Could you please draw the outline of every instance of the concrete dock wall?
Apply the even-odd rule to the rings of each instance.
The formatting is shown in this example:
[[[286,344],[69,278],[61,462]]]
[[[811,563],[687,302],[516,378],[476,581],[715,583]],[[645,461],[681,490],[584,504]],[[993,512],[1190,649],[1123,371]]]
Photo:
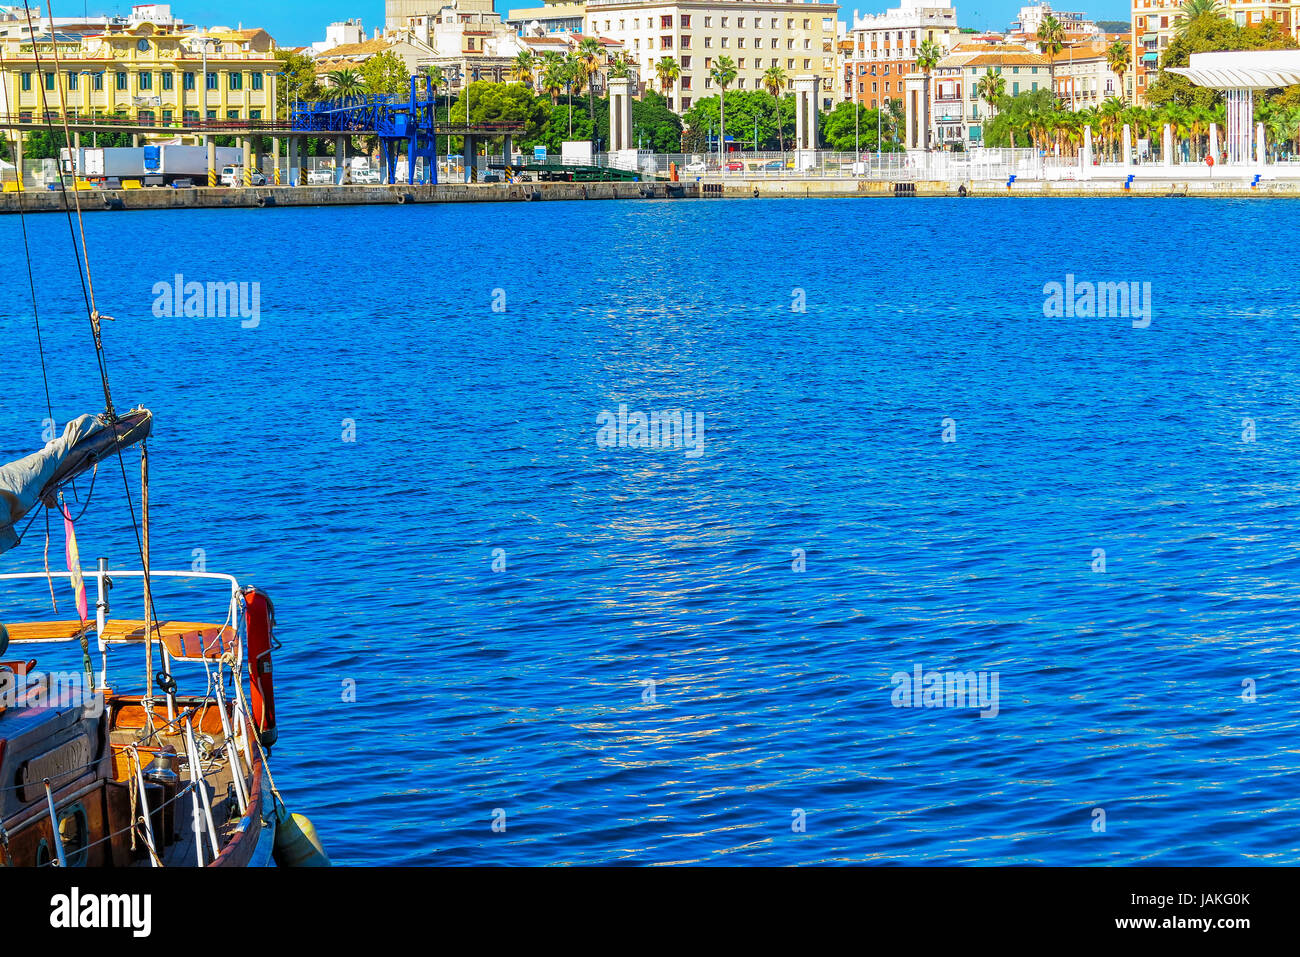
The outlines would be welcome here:
[[[699,188],[692,184],[631,183],[534,183],[517,185],[503,184],[472,185],[444,184],[429,186],[329,186],[177,189],[157,188],[126,190],[83,190],[78,194],[83,211],[122,211],[209,208],[257,208],[412,204],[468,202],[472,203],[698,197]],[[0,213],[18,213],[20,206],[24,213],[64,211],[64,193],[48,190],[0,194]],[[67,197],[70,206],[74,198],[70,192]]]

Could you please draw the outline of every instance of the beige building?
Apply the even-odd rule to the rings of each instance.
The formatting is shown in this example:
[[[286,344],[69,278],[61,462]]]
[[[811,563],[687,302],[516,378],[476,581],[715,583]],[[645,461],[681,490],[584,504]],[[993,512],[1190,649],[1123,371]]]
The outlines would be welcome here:
[[[938,148],[950,148],[959,143],[966,147],[983,146],[985,126],[994,113],[993,108],[980,96],[979,85],[984,76],[993,73],[1002,75],[1006,95],[1013,96],[1050,87],[1049,60],[1041,54],[1019,45],[995,45],[974,43],[959,45],[941,61],[930,77],[930,146]],[[909,93],[905,102],[909,133],[907,143],[910,148],[923,148],[925,116],[924,83],[916,73],[909,80]]]
[[[166,123],[202,119],[239,120],[274,119],[280,61],[275,57],[275,41],[263,30],[234,30],[220,26],[201,32],[187,28],[180,30],[148,22],[141,22],[89,36],[66,35],[2,38],[5,69],[0,81],[4,82],[9,112],[26,117],[61,116],[64,104],[70,116],[124,115],[141,123]]]
[[[1122,78],[1110,69],[1107,54],[1111,41],[1100,39],[1095,41],[1068,46],[1057,55],[1055,64],[1056,92],[1062,108],[1074,111],[1097,107],[1111,97],[1131,102],[1132,90],[1132,72],[1128,70]]]
[[[1144,104],[1147,86],[1156,78],[1160,58],[1177,32],[1183,0],[1132,0],[1132,23],[1131,46],[1137,101]],[[1267,20],[1275,21],[1281,30],[1300,39],[1300,3],[1292,0],[1220,0],[1220,6],[1225,15],[1239,26],[1256,26]]]
[[[621,41],[628,59],[636,64],[642,91],[650,87],[663,93],[673,111],[684,112],[698,99],[719,94],[709,74],[719,57],[729,57],[736,63],[737,77],[729,89],[761,90],[763,74],[774,65],[781,68],[790,82],[797,76],[812,75],[821,78],[821,109],[830,109],[842,96],[842,84],[837,79],[838,4],[800,0],[588,0],[586,11],[586,33]],[[669,56],[677,63],[681,75],[663,90],[655,66]]]

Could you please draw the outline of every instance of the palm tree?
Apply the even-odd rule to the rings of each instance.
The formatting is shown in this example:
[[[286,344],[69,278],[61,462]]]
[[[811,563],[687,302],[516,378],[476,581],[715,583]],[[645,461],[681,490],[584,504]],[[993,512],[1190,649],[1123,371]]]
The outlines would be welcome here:
[[[329,82],[336,97],[344,100],[362,95],[365,88],[361,76],[356,70],[344,69],[326,73],[326,78]]]
[[[577,52],[571,52],[563,58],[563,71],[568,100],[569,114],[569,137],[572,138],[572,97],[575,90],[581,94],[587,75],[582,57]]]
[[[597,38],[588,36],[583,38],[580,42],[576,53],[577,62],[587,86],[589,105],[589,116],[592,120],[593,134],[594,136],[594,86],[592,80],[606,64],[607,58],[604,47]]]
[[[654,67],[661,92],[666,100],[669,99],[672,88],[680,76],[680,66],[672,56],[660,58]]]
[[[620,52],[613,60],[610,67],[609,74],[611,78],[630,79],[632,75],[632,65],[628,59],[626,53]]]
[[[717,59],[714,66],[710,71],[710,77],[718,86],[721,92],[720,110],[719,153],[725,152],[725,94],[728,87],[735,81],[737,74],[735,62],[728,56],[724,56]]]
[[[1110,145],[1113,151],[1117,148],[1120,138],[1120,130],[1122,126],[1122,117],[1125,110],[1125,104],[1122,99],[1115,97],[1109,97],[1101,106],[1098,111],[1098,123],[1103,143]]]
[[[781,152],[784,153],[784,132],[780,117],[780,100],[782,91],[787,83],[787,75],[784,69],[774,62],[764,73],[762,79],[763,88],[776,99],[775,112]]]
[[[557,53],[549,52],[543,56],[540,78],[541,91],[550,95],[553,106],[557,105],[559,95],[565,90],[566,82],[566,73],[563,59]]]
[[[1130,66],[1130,49],[1128,44],[1121,40],[1117,40],[1106,49],[1106,59],[1109,70],[1117,75],[1119,87],[1119,98],[1127,100],[1127,93],[1124,80]]]
[[[1047,15],[1040,23],[1036,36],[1040,50],[1049,59],[1050,88],[1054,97],[1056,95],[1054,66],[1055,58],[1063,49],[1065,37],[1064,27],[1053,15]]]
[[[534,84],[534,74],[537,68],[538,60],[535,54],[530,50],[525,49],[516,55],[512,68],[512,72],[516,79],[523,83],[531,89]]]
[[[1000,72],[988,72],[981,77],[977,84],[977,94],[989,105],[991,114],[997,110],[998,104],[1005,95],[1006,85],[1004,78]]]
[[[937,68],[944,55],[943,48],[931,39],[927,39],[922,42],[917,51],[916,67],[924,74],[924,92],[925,114],[927,121],[924,136],[924,149],[929,149],[931,136],[930,81],[932,71]]]
[[[1184,35],[1192,23],[1201,16],[1209,16],[1221,18],[1226,15],[1223,8],[1218,0],[1185,0],[1177,14],[1176,29],[1176,35]]]

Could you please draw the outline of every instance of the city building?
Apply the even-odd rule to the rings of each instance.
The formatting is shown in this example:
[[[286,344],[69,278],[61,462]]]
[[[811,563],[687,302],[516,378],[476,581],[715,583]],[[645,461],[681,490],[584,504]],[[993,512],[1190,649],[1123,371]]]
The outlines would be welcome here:
[[[1158,72],[1159,59],[1176,34],[1181,16],[1182,0],[1132,0],[1131,50],[1133,58],[1134,86],[1138,103],[1144,103],[1146,90]],[[1300,39],[1300,3],[1289,0],[1220,0],[1220,7],[1226,16],[1239,26],[1256,26],[1267,20],[1275,22],[1284,31]]]
[[[1045,56],[1022,45],[960,44],[938,64],[930,78],[930,145],[934,148],[951,148],[958,144],[966,148],[980,146],[984,141],[984,127],[995,112],[995,108],[981,97],[979,87],[981,79],[989,73],[1002,74],[1006,95],[1012,96],[1050,87],[1049,61]],[[924,148],[924,130],[927,122],[923,78],[919,73],[909,75],[905,104],[908,134],[906,141],[909,148]]]
[[[764,73],[774,65],[783,71],[789,85],[797,76],[810,75],[819,78],[821,107],[828,110],[841,98],[842,83],[838,80],[836,44],[841,32],[837,3],[812,0],[587,0],[586,33],[620,41],[630,62],[636,64],[640,93],[651,87],[663,93],[672,109],[681,114],[697,100],[720,92],[709,74],[718,59],[728,56],[736,65],[737,76],[729,90],[762,90]],[[680,74],[663,89],[655,65],[670,57],[676,62]]]
[[[324,51],[313,56],[318,74],[322,76],[339,71],[360,71],[368,59],[386,53],[392,53],[402,61],[409,73],[415,73],[433,54],[430,47],[407,33],[393,33],[371,39],[329,47]]]
[[[310,49],[313,56],[341,46],[359,44],[365,42],[366,36],[364,28],[360,19],[350,19],[345,21],[331,23],[327,28],[325,40],[312,43]]]
[[[264,31],[213,27],[204,31],[142,20],[82,36],[62,33],[20,37],[0,37],[5,67],[0,82],[4,82],[11,112],[27,118],[48,116],[58,121],[65,105],[70,116],[123,115],[142,123],[206,119],[261,119],[275,116],[277,80],[281,66],[273,39]]]
[[[1032,38],[1036,36],[1039,28],[1045,18],[1052,15],[1061,25],[1067,42],[1096,36],[1101,33],[1099,27],[1085,13],[1057,11],[1044,1],[1020,8],[1018,19],[1010,25],[1008,36],[1018,38]]]
[[[960,37],[956,13],[949,0],[902,0],[900,6],[881,13],[860,17],[855,13],[848,35],[852,45],[852,53],[846,64],[845,95],[857,98],[864,107],[875,108],[892,99],[902,100],[904,96],[904,77],[915,71],[917,51],[925,40],[931,40],[946,51],[952,49]]]
[[[52,26],[55,33],[80,36],[103,33],[109,30],[146,22],[174,30],[193,29],[172,15],[170,4],[134,4],[128,16],[91,16],[87,15],[70,17],[57,16],[52,19],[36,4],[29,7],[0,5],[0,37],[29,37],[49,33]]]
[[[506,16],[506,22],[520,35],[536,36],[554,33],[582,33],[585,25],[586,3],[567,0],[545,0],[544,6],[518,9],[509,11]]]
[[[491,0],[424,0],[388,0],[389,34],[402,34],[428,50],[418,65],[439,67],[455,89],[465,81],[488,80],[499,82],[511,79],[516,56],[523,49],[516,31],[505,23],[495,11]],[[424,12],[416,12],[395,23],[393,8],[424,7]]]
[[[1055,68],[1057,97],[1063,108],[1074,111],[1100,106],[1107,98],[1116,97],[1131,103],[1133,88],[1131,69],[1122,78],[1111,70],[1107,53],[1116,36],[1110,36],[1097,40],[1066,46],[1056,58]]]

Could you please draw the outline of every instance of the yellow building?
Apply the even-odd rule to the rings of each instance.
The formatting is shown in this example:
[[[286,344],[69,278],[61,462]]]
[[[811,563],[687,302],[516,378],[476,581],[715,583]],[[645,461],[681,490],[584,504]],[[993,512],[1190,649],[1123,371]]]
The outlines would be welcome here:
[[[61,118],[65,106],[70,118],[119,115],[142,124],[167,124],[201,119],[222,120],[275,119],[277,80],[281,65],[275,56],[275,43],[265,30],[234,30],[220,26],[206,31],[180,30],[151,23],[138,23],[97,35],[44,34],[35,38],[0,38],[4,61],[2,77],[5,111],[26,119]]]

